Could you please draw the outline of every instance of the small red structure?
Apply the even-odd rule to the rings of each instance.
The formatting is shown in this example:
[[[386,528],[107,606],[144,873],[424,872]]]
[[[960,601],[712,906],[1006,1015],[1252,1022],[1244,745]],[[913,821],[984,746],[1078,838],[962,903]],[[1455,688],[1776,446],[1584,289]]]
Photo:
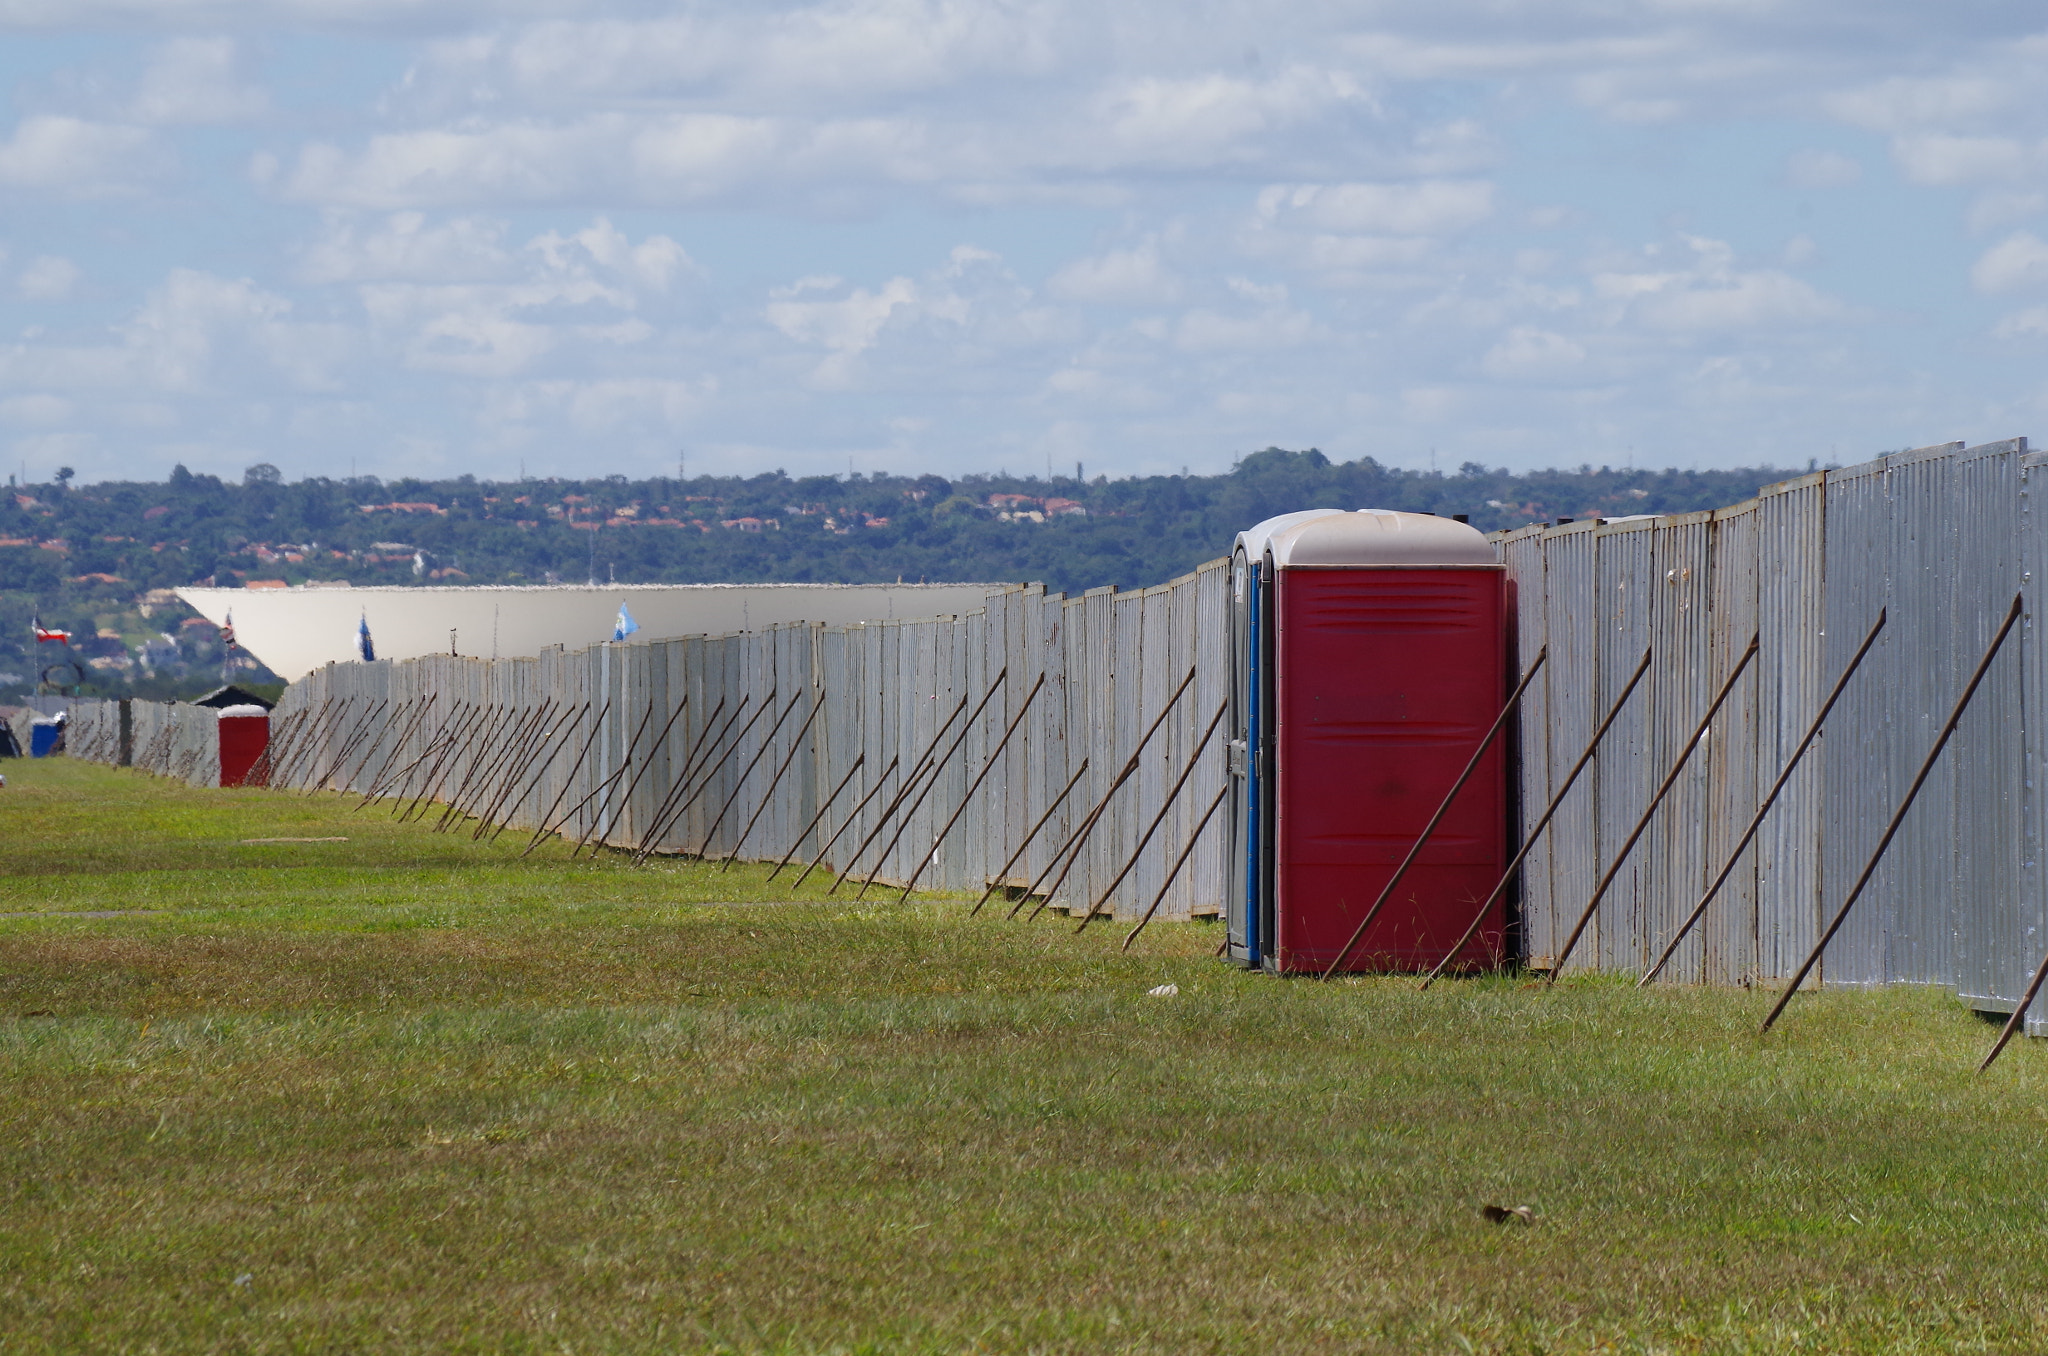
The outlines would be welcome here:
[[[1240,964],[1281,972],[1320,971],[1329,965],[1426,825],[1498,714],[1506,697],[1508,612],[1504,569],[1483,536],[1465,524],[1424,514],[1319,510],[1272,519],[1240,536],[1233,567],[1235,737],[1230,754],[1236,801],[1229,953]],[[1346,964],[1350,970],[1413,970],[1434,967],[1461,936],[1505,867],[1507,828],[1506,756],[1496,743]],[[1494,964],[1503,952],[1506,910],[1498,904],[1455,963]]]
[[[263,785],[263,779],[250,780],[250,775],[267,748],[270,731],[269,712],[261,705],[238,705],[219,709],[218,716],[220,786]]]

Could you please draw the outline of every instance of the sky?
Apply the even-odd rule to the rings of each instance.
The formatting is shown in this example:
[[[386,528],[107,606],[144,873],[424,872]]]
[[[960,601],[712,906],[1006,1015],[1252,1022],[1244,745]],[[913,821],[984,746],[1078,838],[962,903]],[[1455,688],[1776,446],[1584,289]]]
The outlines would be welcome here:
[[[1066,0],[858,0],[670,4],[591,0],[0,0],[0,462],[27,481],[162,478],[174,464],[233,478],[266,461],[289,477],[898,473],[1212,474],[1275,444],[1398,466],[1805,466],[1949,440],[2048,434],[2048,18],[2039,4],[1881,0],[1441,0],[1070,3]]]

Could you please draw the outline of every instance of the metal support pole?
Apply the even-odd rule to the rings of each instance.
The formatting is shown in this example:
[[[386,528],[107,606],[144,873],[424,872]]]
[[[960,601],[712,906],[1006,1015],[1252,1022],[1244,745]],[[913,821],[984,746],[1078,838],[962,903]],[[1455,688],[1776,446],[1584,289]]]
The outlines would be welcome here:
[[[337,747],[325,770],[311,782],[304,794],[310,796],[330,782],[360,741],[374,726],[378,713],[387,707],[387,703],[366,701],[364,707]]]
[[[323,732],[345,738],[346,723],[350,718],[356,699],[353,695],[341,699],[335,707],[330,718],[322,725]],[[318,769],[322,750],[316,748],[310,751],[311,758],[310,767]],[[308,795],[318,788],[320,782],[317,776],[309,781]]]
[[[685,692],[682,699],[671,713],[655,740],[650,745],[644,760],[636,770],[619,802],[621,814],[629,811],[631,797],[647,771],[652,765],[656,755],[665,743],[676,722],[686,712],[689,702],[688,692]]]
[[[772,688],[761,707],[757,707],[723,754],[718,757],[716,767],[711,766],[709,757],[696,764],[696,771],[703,774],[696,782],[694,788],[669,816],[666,822],[657,821],[641,844],[636,847],[634,859],[636,866],[651,855],[661,835],[678,823],[700,796],[711,787],[717,774],[740,748],[746,736],[760,717],[772,709],[777,693]],[[750,693],[734,711],[735,718],[751,700]]]
[[[750,694],[744,697],[723,724],[713,731],[730,698],[722,695],[707,718],[696,742],[685,757],[683,766],[673,779],[670,787],[657,807],[648,832],[635,847],[635,862],[650,851],[676,802],[687,793],[693,781],[693,774],[700,764],[720,742],[751,700]]]
[[[651,700],[625,750],[620,764],[582,804],[587,806],[594,797],[598,807],[592,812],[590,823],[572,850],[571,860],[575,859],[582,849],[601,828],[610,802],[609,795],[611,789],[623,780],[628,770],[634,766],[633,760],[641,738],[656,708]]]
[[[965,713],[969,699],[964,695],[940,728],[936,731],[910,772],[878,818],[875,825],[850,855],[846,868],[839,873],[827,894],[834,893],[850,874],[867,848],[887,825],[895,811],[922,781],[940,741],[951,731],[954,721]]]
[[[441,770],[462,744],[468,733],[481,718],[484,708],[479,704],[467,706],[458,719],[454,719],[443,726],[438,736],[438,746],[434,748],[434,757],[421,781],[419,791],[402,809],[394,811],[394,816],[400,823],[409,820],[414,810],[423,802],[438,783]],[[405,793],[401,789],[398,798],[402,799]]]
[[[799,888],[811,872],[825,860],[826,855],[839,838],[856,820],[858,816],[887,783],[889,776],[900,764],[900,755],[894,755],[869,791],[853,808],[840,826],[821,848],[818,855],[797,878],[792,888]]]
[[[594,719],[581,749],[564,780],[564,784],[547,810],[538,819],[537,827],[527,846],[520,854],[522,858],[530,854],[544,838],[553,832],[550,822],[556,810],[573,785],[577,774],[587,759],[590,748],[603,727],[612,703],[609,698]],[[586,701],[585,706],[586,711],[591,703]],[[563,821],[555,821],[556,828]]]
[[[1066,877],[1118,790],[1139,770],[1142,753],[1195,678],[1196,669],[1191,667],[1142,738],[1103,796],[1068,843],[1052,860],[1057,863],[1064,856],[1065,864],[1026,921],[1032,921],[1042,912]],[[1026,892],[1025,899],[1039,892],[1036,887],[1044,881],[1043,873]],[[1013,918],[1023,905],[1021,901],[1010,913]]]
[[[1525,692],[1547,659],[1547,643],[1539,651],[1435,812],[1347,941],[1320,978],[1326,982],[1348,957],[1377,917],[1444,817],[1458,794],[1475,771],[1495,738],[1501,733]]]
[[[348,771],[337,788],[337,794],[352,794],[352,787],[361,780],[371,760],[391,730],[406,719],[408,711],[415,704],[411,699],[399,705],[392,713],[390,720],[384,722],[374,738],[366,742],[360,750],[360,756],[352,770]]]
[[[1516,854],[1511,860],[1493,890],[1479,908],[1466,931],[1425,978],[1420,987],[1425,992],[1478,931],[1489,909],[1504,893],[1520,866],[1558,810],[1580,775],[1593,758],[1604,736],[1643,678],[1651,663],[1652,651],[1647,647],[1623,691],[1607,712],[1577,761]]]
[[[1228,780],[1202,815],[1181,851],[1173,861],[1157,894],[1137,924],[1124,940],[1120,949],[1127,952],[1139,934],[1150,922],[1169,891],[1181,868],[1191,855],[1208,823],[1227,798],[1231,789]]]
[[[435,832],[444,831],[451,819],[459,813],[458,808],[467,789],[485,769],[494,769],[503,752],[516,746],[517,736],[532,717],[532,712],[522,712],[508,723],[501,715],[502,709],[494,703],[483,707],[487,712],[482,745],[467,761],[467,766],[449,789],[443,801],[444,808],[435,825]]]
[[[535,738],[550,722],[556,705],[551,697],[520,713],[505,735],[464,781],[462,789],[450,799],[448,810],[437,824],[437,832],[450,823],[458,824],[465,818],[476,818],[482,828],[486,810],[492,807],[506,782],[517,778],[521,765],[520,755],[534,747]],[[465,795],[472,784],[477,788],[473,796]]]
[[[1190,758],[1166,796],[1162,805],[1144,832],[1123,868],[1090,906],[1075,931],[1082,932],[1097,914],[1115,890],[1136,866],[1143,852],[1195,770],[1215,731],[1227,713],[1229,704],[1226,699],[1219,707]]]
[[[1677,948],[1697,923],[1730,875],[1808,750],[1820,733],[1825,721],[1886,624],[1886,611],[1881,609],[1876,621],[1834,685],[1813,721],[1745,829],[1726,862],[1689,915],[1680,925],[1657,960],[1637,983],[1638,988],[1653,982],[1669,962]]]
[[[302,728],[303,712],[274,719],[273,734],[249,774],[252,784],[269,786],[274,784],[280,759],[287,754],[298,731]],[[135,765],[132,744],[128,765]]]
[[[281,765],[272,769],[280,778],[288,781],[290,774],[283,769],[290,767],[296,771],[294,764],[298,760],[301,747],[312,738],[327,710],[331,707],[333,699],[329,696],[322,699],[318,707],[309,712],[302,713],[300,721],[295,725],[292,744],[281,758]],[[158,731],[160,737],[170,726],[166,725]]]
[[[1767,1033],[1817,963],[1830,939],[1837,933],[1877,867],[1952,734],[2010,631],[2023,613],[2023,596],[2016,593],[2005,619],[1983,655],[1869,859],[1834,918],[1763,1023],[1759,1034]]]
[[[451,704],[448,718],[428,727],[423,719],[415,734],[420,735],[421,751],[405,764],[394,769],[388,766],[380,772],[380,779],[351,812],[358,811],[374,799],[381,798],[380,792],[391,791],[393,800],[403,800],[405,796],[404,786],[413,771],[423,763],[438,755],[442,742],[449,734],[451,725],[465,709],[465,704],[458,700]],[[432,702],[419,713],[424,717]]]
[[[569,713],[550,696],[545,698],[537,709],[540,715],[529,727],[519,743],[505,751],[477,802],[473,815],[477,822],[472,831],[472,842],[480,839],[493,825],[506,796],[525,774],[538,750],[549,747]]]
[[[1044,684],[1046,675],[1041,672],[1017,713],[1008,724],[1003,735],[950,818],[933,840],[933,854],[965,812],[979,788],[992,770]],[[932,858],[929,854],[920,858],[917,869],[912,873],[899,898],[899,902],[907,898]]]
[[[467,703],[458,700],[453,703],[447,716],[432,727],[432,732],[423,738],[421,752],[393,775],[389,786],[394,802],[406,801],[413,772],[423,764],[430,764],[442,756],[443,747],[455,734],[459,726],[467,717],[470,709]],[[392,812],[395,816],[399,807],[395,805]]]
[[[1676,783],[1687,763],[1709,731],[1711,723],[1734,690],[1736,684],[1758,652],[1761,632],[1755,634],[1675,760],[1670,770],[1653,795],[1631,832],[1618,850],[1553,963],[1545,987],[1552,986],[1602,900],[1635,846],[1647,829],[1657,809]]]
[[[420,703],[407,724],[393,744],[392,750],[380,765],[378,772],[360,802],[352,809],[352,813],[358,811],[373,800],[387,783],[387,778],[392,775],[392,765],[403,751],[405,743],[425,720],[428,714],[438,701],[439,693],[430,695]]]
[[[767,878],[772,881],[794,856],[804,840],[816,827],[865,761],[865,752],[861,752],[831,792],[819,806],[813,817],[793,839],[788,849]]]
[[[1997,1059],[2014,1035],[2021,1029],[2025,1016],[2048,977],[2048,956],[2044,956],[2021,1000],[2015,1008],[1993,1047],[1979,1066],[1977,1072],[1981,1075]]]
[[[733,862],[737,860],[749,835],[771,803],[777,788],[803,746],[803,742],[822,710],[824,696],[820,692],[806,721],[793,738],[758,806],[738,837],[731,852],[722,860],[721,871],[729,870]]]
[[[579,707],[564,706],[549,729],[542,734],[539,742],[550,750],[546,758],[534,767],[524,787],[515,793],[511,789],[518,785],[525,768],[516,768],[497,801],[492,804],[487,815],[481,817],[478,828],[473,835],[473,840],[483,838],[485,829],[490,829],[489,841],[493,841],[508,827],[516,806],[533,792],[566,745],[556,742],[566,729],[573,728],[589,710],[590,703],[586,701]]]
[[[801,703],[803,693],[799,692],[772,724],[760,747],[739,774],[732,789],[707,829],[695,855],[702,859],[730,809],[740,795],[753,771],[772,750],[775,738],[788,718]],[[769,703],[773,701],[775,694],[771,692]]]
[[[285,715],[278,723],[279,727],[270,740],[245,779],[246,784],[270,786],[274,779],[279,758],[289,750],[291,742],[301,727],[303,713]],[[128,765],[135,765],[132,744]]]
[[[974,724],[1007,678],[1007,666],[998,673],[981,701],[967,718],[953,742],[932,766],[930,778],[914,800],[898,819],[896,831],[878,855],[874,866],[854,898],[859,899],[873,883],[875,875],[897,845],[923,801],[937,784],[941,773],[952,757],[964,743]]]
[[[468,756],[477,739],[487,730],[491,708],[481,702],[472,706],[461,733],[450,741],[449,747],[435,765],[425,782],[425,788],[400,817],[401,822],[411,821],[419,810],[418,817],[424,818],[424,806],[437,799],[442,787]]]
[[[1022,857],[1036,837],[1088,770],[1089,760],[1084,758],[1064,787],[1051,801],[1039,819],[1006,861],[970,912],[970,917],[977,915],[990,897],[1008,878],[1009,871]]]

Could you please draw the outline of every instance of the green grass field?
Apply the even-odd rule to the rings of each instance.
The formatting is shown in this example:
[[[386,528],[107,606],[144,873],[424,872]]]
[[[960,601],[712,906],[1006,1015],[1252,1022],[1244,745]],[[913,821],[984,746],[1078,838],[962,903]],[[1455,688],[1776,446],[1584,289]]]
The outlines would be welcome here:
[[[1754,1034],[1770,995],[1574,981],[1548,992],[1519,980],[1298,982],[1244,975],[1213,961],[1214,924],[1158,924],[1125,956],[1119,929],[967,918],[961,900],[843,903],[765,882],[765,869],[576,861],[555,844],[522,861],[512,834],[488,846],[329,797],[190,790],[133,773],[52,761],[0,765],[0,914],[0,969],[0,1352],[129,1352],[2048,1351],[2048,1050],[2024,1042],[1986,1078],[1971,1072],[1996,1030],[1941,994],[1905,990],[1804,995],[1769,1039]],[[1534,1222],[1487,1223],[1485,1204],[1532,1207]],[[344,843],[250,844],[261,837],[347,837]]]

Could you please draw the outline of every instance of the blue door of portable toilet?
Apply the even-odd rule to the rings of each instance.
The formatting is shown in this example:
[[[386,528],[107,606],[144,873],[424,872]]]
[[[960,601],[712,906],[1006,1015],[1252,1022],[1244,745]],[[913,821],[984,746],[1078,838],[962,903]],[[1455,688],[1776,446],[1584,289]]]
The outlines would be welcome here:
[[[63,729],[62,718],[42,717],[34,720],[31,729],[30,752],[32,757],[41,758],[57,752]]]
[[[1265,965],[1272,931],[1273,878],[1269,837],[1273,820],[1272,779],[1265,775],[1270,763],[1274,579],[1266,548],[1274,535],[1299,524],[1345,511],[1328,507],[1275,516],[1240,535],[1233,557],[1231,584],[1232,681],[1230,687],[1232,739],[1228,743],[1227,764],[1233,787],[1227,920],[1229,957],[1254,969]]]

